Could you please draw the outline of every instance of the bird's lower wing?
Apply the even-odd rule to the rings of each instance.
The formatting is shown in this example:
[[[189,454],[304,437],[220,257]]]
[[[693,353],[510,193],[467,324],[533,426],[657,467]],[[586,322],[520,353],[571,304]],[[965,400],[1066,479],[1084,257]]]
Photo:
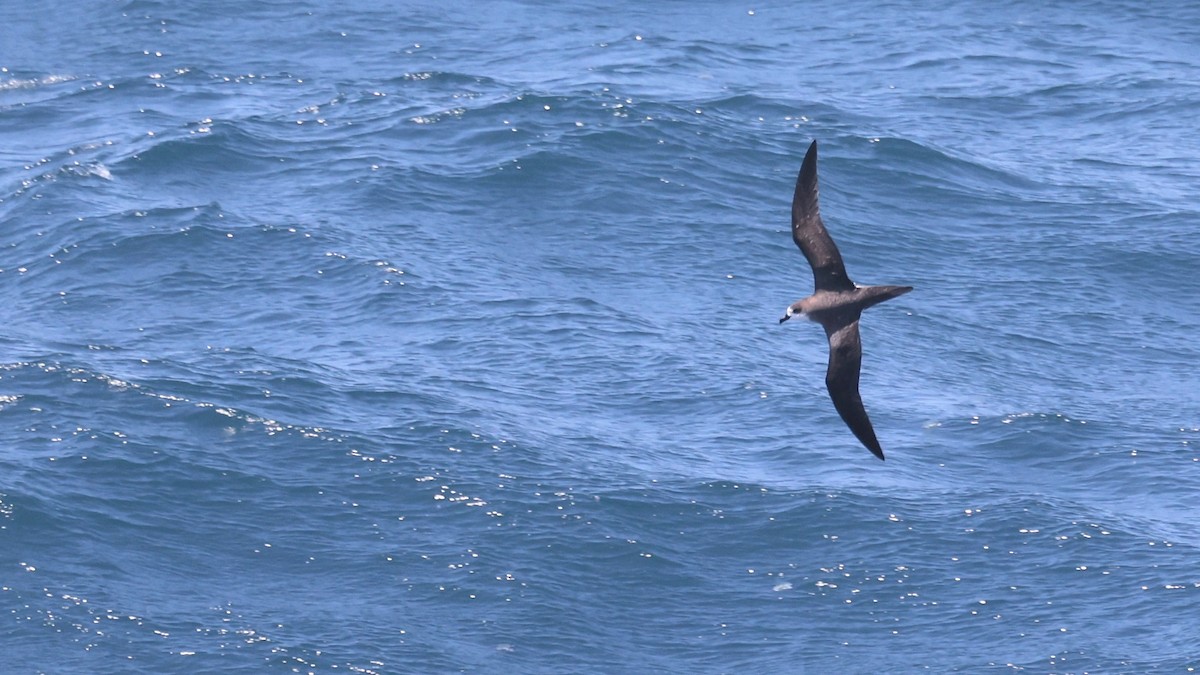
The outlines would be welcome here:
[[[884,455],[861,399],[859,388],[862,354],[858,318],[843,325],[827,327],[830,351],[826,385],[835,408],[853,433],[871,452],[883,460]]]

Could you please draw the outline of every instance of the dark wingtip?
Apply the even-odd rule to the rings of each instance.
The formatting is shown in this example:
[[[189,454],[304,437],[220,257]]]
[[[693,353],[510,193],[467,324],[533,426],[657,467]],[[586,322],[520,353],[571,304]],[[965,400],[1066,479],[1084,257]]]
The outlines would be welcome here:
[[[814,138],[808,149],[802,164],[802,174],[806,170],[811,173],[815,173],[815,166],[817,159],[817,142]]]
[[[794,227],[798,217],[808,217],[816,214],[819,208],[817,200],[817,141],[813,140],[805,156],[797,179],[792,208],[793,222]]]

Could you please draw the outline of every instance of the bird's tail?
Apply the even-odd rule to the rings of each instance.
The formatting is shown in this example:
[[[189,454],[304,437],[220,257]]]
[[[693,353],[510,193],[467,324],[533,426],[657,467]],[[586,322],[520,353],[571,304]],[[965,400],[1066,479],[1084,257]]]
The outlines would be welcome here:
[[[900,296],[913,290],[912,286],[885,286],[870,286],[862,289],[865,293],[865,301],[863,305],[863,309],[876,305],[883,302]]]

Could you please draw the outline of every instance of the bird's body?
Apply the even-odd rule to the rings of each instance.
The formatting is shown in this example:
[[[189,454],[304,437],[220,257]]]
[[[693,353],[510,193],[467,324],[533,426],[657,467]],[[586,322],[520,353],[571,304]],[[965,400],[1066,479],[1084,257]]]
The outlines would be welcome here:
[[[913,290],[911,286],[858,286],[850,280],[836,245],[826,230],[820,216],[816,167],[817,145],[815,140],[808,150],[798,178],[792,208],[792,236],[813,269],[815,290],[813,294],[790,305],[780,323],[798,315],[821,324],[829,338],[830,354],[826,384],[835,407],[852,432],[877,457],[884,460],[884,454],[862,402],[859,391],[862,351],[858,325],[862,311],[870,307]]]

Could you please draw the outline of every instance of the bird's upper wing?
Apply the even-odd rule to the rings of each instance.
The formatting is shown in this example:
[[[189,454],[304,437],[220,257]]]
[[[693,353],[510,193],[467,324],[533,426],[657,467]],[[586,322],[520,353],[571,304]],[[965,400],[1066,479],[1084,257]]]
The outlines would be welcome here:
[[[853,433],[870,451],[882,460],[884,456],[860,396],[859,386],[862,352],[858,316],[852,320],[838,324],[830,323],[825,325],[829,340],[830,354],[826,380],[826,385],[835,408]]]
[[[819,213],[817,167],[817,144],[814,140],[807,152],[797,180],[792,207],[792,229],[793,239],[805,256],[813,270],[815,290],[852,290],[855,286],[849,278],[837,247],[825,228]]]

